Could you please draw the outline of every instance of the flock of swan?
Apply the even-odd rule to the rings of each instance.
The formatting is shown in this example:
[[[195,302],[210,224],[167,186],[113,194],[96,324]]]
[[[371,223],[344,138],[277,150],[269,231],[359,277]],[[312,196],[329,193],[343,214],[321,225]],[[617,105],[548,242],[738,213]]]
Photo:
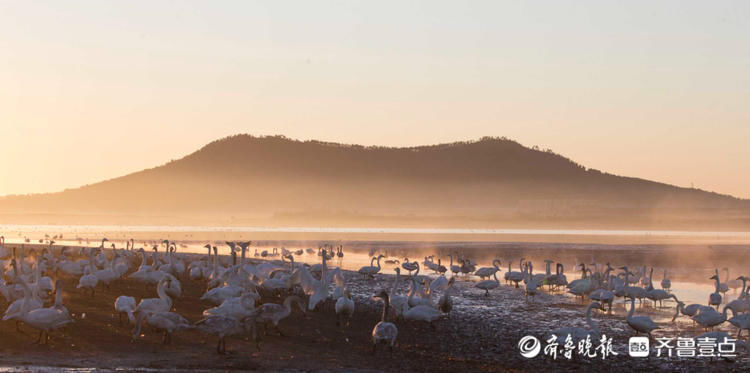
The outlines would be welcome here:
[[[630,306],[624,321],[637,334],[645,334],[651,337],[653,331],[661,327],[649,317],[635,315],[637,301],[642,305],[649,300],[655,306],[663,307],[663,301],[673,299],[676,305],[672,323],[681,315],[691,318],[694,323],[705,329],[706,333],[695,338],[707,337],[722,340],[730,337],[729,333],[712,330],[727,321],[737,329],[737,339],[743,330],[750,330],[750,288],[746,284],[750,278],[740,276],[734,280],[729,280],[729,270],[725,268],[725,282],[721,282],[718,269],[709,279],[714,281],[715,291],[709,295],[707,303],[686,305],[671,292],[671,282],[665,268],[659,289],[653,286],[653,267],[648,272],[645,266],[632,269],[625,265],[616,270],[608,263],[602,267],[592,263],[593,268],[580,263],[581,278],[568,282],[562,263],[557,263],[552,273],[552,260],[545,260],[545,273],[534,273],[533,263],[522,257],[519,262],[519,271],[513,271],[510,262],[504,276],[506,285],[522,289],[527,302],[546,287],[549,292],[564,291],[584,301],[587,297],[591,302],[584,313],[588,328],[566,327],[551,331],[550,335],[556,335],[559,343],[564,343],[569,334],[575,344],[588,336],[597,341],[601,334],[597,324],[590,318],[593,310],[612,312],[612,306],[617,298],[626,299]],[[453,284],[457,276],[473,274],[481,279],[472,285],[489,296],[491,291],[501,286],[498,275],[501,271],[501,260],[495,259],[490,267],[476,268],[476,264],[471,260],[459,258],[454,265],[454,256],[448,255],[450,262],[449,267],[442,266],[440,259],[435,263],[434,256],[426,257],[422,265],[440,275],[428,284],[420,283],[417,275],[411,276],[412,288],[407,306],[414,306],[420,303],[412,298],[420,286],[426,286],[428,303],[424,313],[428,315],[427,308],[434,310],[434,306],[430,307],[429,294],[434,285]],[[390,300],[386,291],[376,295],[385,302],[382,324],[386,320],[388,308],[393,309],[397,316],[411,312],[402,310],[403,297],[391,296]],[[379,262],[383,255],[372,258],[372,265],[360,268],[359,274],[371,277],[381,269]],[[395,339],[396,327],[386,323],[387,329],[382,326],[373,331],[373,341],[393,340],[380,336],[388,331]],[[409,262],[406,257],[402,262],[391,260],[391,264],[400,264],[406,270],[419,272],[419,262]],[[727,304],[723,302],[728,290],[740,290],[739,296]],[[449,270],[453,275],[448,281],[445,275]],[[432,311],[437,319],[440,313]],[[400,269],[396,267],[396,280]],[[436,309],[442,309],[440,303]],[[723,303],[723,310],[718,311]],[[727,314],[732,311],[732,318]]]
[[[343,246],[322,246],[317,249],[255,251],[255,256],[264,260],[251,260],[247,258],[251,242],[227,242],[232,262],[224,263],[216,246],[207,243],[205,256],[184,256],[178,252],[178,244],[166,240],[152,246],[150,250],[135,247],[134,239],[127,241],[125,248],[118,248],[103,237],[98,247],[64,248],[53,250],[53,239],[40,253],[24,247],[9,249],[0,235],[0,292],[9,303],[2,319],[30,326],[39,331],[38,343],[47,343],[50,333],[72,323],[73,319],[63,303],[61,275],[79,279],[76,289],[93,297],[103,288],[107,290],[116,281],[138,282],[149,288],[156,287],[155,297],[137,300],[132,294],[118,295],[113,305],[121,325],[124,317],[132,327],[132,341],[140,339],[145,326],[163,333],[163,344],[170,343],[173,334],[185,330],[198,330],[217,338],[216,353],[226,353],[226,338],[235,335],[250,336],[259,348],[258,326],[266,333],[269,326],[282,337],[279,323],[291,315],[295,306],[302,312],[335,312],[337,326],[348,325],[356,308],[344,271],[338,267],[329,267],[329,260],[344,257]],[[635,316],[635,301],[659,303],[673,298],[677,305],[672,322],[682,315],[688,317],[707,330],[727,322],[737,327],[739,336],[743,330],[750,330],[750,294],[746,277],[740,276],[734,281],[720,282],[718,269],[712,278],[716,287],[706,304],[684,304],[671,291],[671,283],[665,269],[659,290],[653,286],[653,269],[603,266],[580,264],[581,278],[568,282],[562,265],[546,259],[544,273],[534,273],[533,262],[520,258],[518,271],[513,271],[510,262],[504,276],[506,286],[521,289],[528,303],[546,287],[548,292],[565,291],[583,300],[590,299],[585,318],[588,328],[570,327],[556,330],[551,333],[565,339],[569,334],[575,342],[590,336],[597,340],[601,332],[590,316],[595,309],[611,313],[615,298],[626,298],[631,305],[624,321],[637,333],[650,334],[660,326],[647,316]],[[501,261],[495,258],[489,267],[477,268],[475,261],[449,255],[448,267],[433,256],[425,257],[423,263],[407,259],[386,259],[386,263],[396,266],[392,284],[373,295],[383,305],[381,319],[372,329],[373,354],[379,344],[385,344],[392,350],[397,342],[398,328],[392,321],[396,319],[431,324],[451,312],[453,305],[451,290],[458,279],[472,275],[480,278],[472,285],[487,297],[500,286]],[[202,319],[191,323],[174,307],[174,300],[183,297],[182,286],[183,281],[199,282],[207,287],[199,300],[208,306],[202,313]],[[382,270],[381,261],[386,255],[372,256],[370,264],[356,271],[365,279],[374,279]],[[319,263],[309,265],[295,262],[295,255],[319,255]],[[720,310],[726,291],[741,288],[740,296]],[[398,295],[402,268],[409,287],[408,294]],[[709,332],[716,339],[729,334],[723,332]],[[422,269],[433,271],[435,276],[419,275]]]

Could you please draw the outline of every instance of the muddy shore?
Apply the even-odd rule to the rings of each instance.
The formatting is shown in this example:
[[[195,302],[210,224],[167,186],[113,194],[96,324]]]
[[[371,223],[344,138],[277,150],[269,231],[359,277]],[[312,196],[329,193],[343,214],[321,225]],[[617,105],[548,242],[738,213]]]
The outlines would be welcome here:
[[[371,298],[377,289],[391,286],[393,275],[377,275],[375,280],[363,279],[357,273],[346,271],[346,277],[356,303],[356,311],[350,326],[339,328],[335,326],[335,316],[330,303],[317,311],[304,314],[297,310],[280,324],[284,337],[272,333],[261,337],[260,351],[248,338],[230,338],[227,343],[228,356],[215,354],[216,338],[196,331],[175,333],[171,345],[161,345],[161,334],[146,329],[142,338],[131,343],[131,325],[119,325],[113,306],[114,299],[120,295],[131,295],[138,299],[156,296],[155,286],[146,286],[131,280],[120,280],[108,289],[100,285],[94,298],[75,289],[78,279],[63,276],[64,303],[76,320],[74,324],[51,334],[50,345],[36,345],[37,332],[23,324],[18,333],[13,322],[0,322],[0,353],[2,365],[8,367],[63,367],[111,369],[201,370],[212,371],[236,370],[291,371],[539,371],[548,369],[580,371],[624,371],[652,369],[686,371],[707,369],[721,371],[747,371],[750,367],[748,351],[740,351],[737,360],[660,358],[636,359],[627,356],[626,342],[633,333],[624,321],[625,309],[619,304],[613,315],[597,312],[593,317],[604,334],[612,337],[615,350],[619,355],[601,359],[554,360],[541,356],[531,359],[520,357],[517,344],[524,335],[534,335],[542,339],[550,330],[564,326],[584,326],[584,305],[565,295],[543,293],[527,303],[520,289],[502,285],[488,296],[474,287],[471,279],[458,281],[453,293],[455,306],[452,313],[437,321],[434,326],[419,322],[395,320],[399,330],[398,345],[392,354],[384,349],[371,354],[370,332],[380,318],[382,305]],[[205,283],[183,279],[183,296],[175,301],[175,311],[194,322],[201,318],[201,312],[212,305],[198,301],[205,288]],[[694,336],[703,332],[685,318],[675,324],[666,324],[655,335]],[[673,314],[674,308],[657,309],[643,307],[637,313],[662,317]],[[407,286],[403,281],[397,293],[406,294]],[[725,324],[724,329],[734,335],[736,329]]]

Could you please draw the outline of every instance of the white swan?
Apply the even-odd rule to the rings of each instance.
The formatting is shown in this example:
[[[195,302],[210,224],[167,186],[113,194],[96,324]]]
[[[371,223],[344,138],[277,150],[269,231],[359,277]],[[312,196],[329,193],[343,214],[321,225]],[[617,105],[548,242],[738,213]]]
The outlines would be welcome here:
[[[241,319],[220,315],[211,315],[195,323],[195,326],[202,332],[218,336],[217,354],[226,354],[226,342],[225,338],[228,336],[251,333],[252,338],[256,343],[256,348],[260,349],[259,347],[256,329],[256,323],[255,316],[251,314]]]
[[[320,280],[316,283],[315,289],[312,295],[310,295],[308,303],[308,310],[312,311],[316,309],[318,305],[325,301],[329,297],[328,286],[328,277],[326,261],[328,256],[325,254],[325,250],[323,250],[321,272],[321,276]],[[378,269],[379,267],[379,258],[378,260]]]
[[[289,296],[284,300],[283,305],[281,305],[274,303],[267,303],[260,306],[257,311],[257,322],[262,323],[266,323],[271,322],[280,336],[284,336],[283,335],[278,326],[279,322],[289,316],[292,310],[291,305],[292,302],[296,303],[301,311],[304,313],[306,312],[301,299],[296,296]]]
[[[738,328],[737,339],[739,339],[741,335],[741,330],[750,330],[750,313],[736,314],[734,309],[728,306],[724,309],[728,308],[732,309],[733,318],[726,320],[734,326]]]
[[[736,279],[741,282],[742,286],[742,290],[738,299],[733,300],[726,305],[731,308],[733,312],[741,313],[750,312],[750,298],[744,296],[747,286],[747,277],[741,276]]]
[[[89,262],[84,272],[84,274],[79,280],[77,287],[79,289],[84,289],[84,294],[87,289],[91,289],[91,296],[94,297],[95,295],[95,289],[97,285],[99,280],[95,273],[96,271],[94,264],[94,248],[91,248],[89,255]]]
[[[431,323],[440,318],[442,314],[440,310],[433,306],[423,305],[418,305],[408,309],[407,311],[403,313],[403,318],[409,320],[421,321],[425,321]]]
[[[667,269],[664,269],[663,278],[661,281],[661,285],[662,289],[667,290],[665,291],[670,291],[671,287],[671,281],[667,276]]]
[[[409,308],[408,302],[408,298],[406,296],[402,296],[396,295],[400,276],[400,268],[395,268],[396,275],[391,290],[390,294],[393,294],[389,298],[389,304],[393,309],[396,317],[401,317],[403,313]]]
[[[339,326],[341,319],[346,319],[346,324],[348,327],[355,308],[355,304],[351,297],[350,291],[346,288],[344,291],[344,296],[340,297],[335,303],[336,321],[336,325]]]
[[[499,287],[499,281],[497,277],[497,272],[496,272],[491,275],[493,276],[494,280],[486,280],[479,282],[473,286],[477,288],[485,291],[485,296],[489,296],[489,290],[491,290],[495,289]]]
[[[722,303],[722,296],[720,293],[720,282],[718,274],[718,268],[715,275],[709,278],[715,280],[715,292],[710,294],[708,304],[711,306],[716,306],[717,310]]]
[[[589,327],[589,329],[578,327],[566,327],[553,330],[550,334],[556,336],[556,342],[561,345],[564,345],[569,335],[572,340],[576,345],[579,341],[584,340],[588,337],[593,341],[597,341],[599,339],[600,331],[598,327],[591,319],[591,311],[595,308],[603,310],[601,304],[598,302],[591,302],[586,310],[586,314],[585,319],[586,323]]]
[[[203,311],[203,316],[225,316],[234,318],[240,320],[255,313],[255,304],[260,298],[259,294],[252,292],[244,292],[241,296],[227,299],[220,305]]]
[[[374,278],[374,275],[380,272],[381,268],[380,261],[381,258],[385,257],[385,255],[381,254],[377,256],[377,266],[367,266],[361,267],[358,271],[358,273],[362,274],[362,275],[367,277]]]
[[[647,333],[650,339],[652,331],[660,328],[657,324],[652,321],[652,319],[646,316],[633,316],[635,308],[635,298],[630,296],[631,307],[626,319],[627,324],[634,330],[636,331],[636,334],[641,333]]]
[[[384,303],[383,311],[381,319],[374,327],[372,331],[373,353],[375,353],[377,345],[380,343],[385,343],[389,345],[391,353],[398,334],[398,328],[392,323],[387,321],[387,318],[389,306],[389,298],[388,294],[385,290],[381,290],[375,297],[381,299]]]
[[[131,324],[136,322],[134,314],[136,307],[136,301],[134,297],[122,295],[115,299],[114,306],[115,310],[118,312],[119,320],[119,324],[122,325],[122,315],[126,314]]]
[[[524,280],[524,272],[514,271],[510,271],[510,262],[509,264],[509,271],[507,275],[507,279],[511,282],[515,283],[515,287],[519,289],[519,283]],[[523,268],[523,265],[525,258],[521,258],[519,261],[519,269]]]
[[[401,266],[402,266],[402,268],[408,271],[410,276],[411,276],[411,272],[415,271],[417,268],[417,262],[409,262],[409,260],[408,258],[404,258],[404,260]]]
[[[160,281],[157,286],[157,292],[158,298],[146,298],[141,300],[135,310],[135,313],[139,315],[149,313],[167,312],[171,310],[173,302],[171,298],[166,293],[165,288],[170,279],[166,277]]]
[[[450,293],[455,282],[455,278],[451,278],[443,294],[438,301],[438,309],[442,312],[447,314],[451,312],[453,306],[453,302]]]
[[[185,318],[178,314],[173,312],[156,312],[154,313],[144,312],[139,314],[134,331],[133,330],[132,340],[135,341],[140,335],[142,324],[145,320],[150,327],[157,330],[162,330],[164,333],[163,340],[163,344],[167,344],[171,343],[171,337],[173,333],[182,330],[192,329],[194,327]]]
[[[26,298],[22,307],[22,314],[21,319],[25,324],[41,331],[40,332],[38,343],[42,340],[42,336],[45,336],[43,344],[49,340],[49,331],[61,328],[68,324],[74,322],[67,309],[63,306],[62,299],[62,280],[57,280],[55,286],[56,297],[55,304],[51,307],[29,310],[29,299]]]
[[[692,317],[694,321],[703,327],[707,329],[712,328],[723,323],[727,320],[727,312],[729,307],[725,306],[721,314],[712,308],[705,308],[700,311],[697,315]]]
[[[492,267],[483,267],[479,269],[475,272],[475,275],[480,277],[481,280],[487,279],[500,270],[499,266],[501,265],[501,261],[498,259],[494,259],[492,262]]]
[[[454,276],[461,272],[461,267],[453,264],[453,256],[449,254],[450,262],[449,267]]]

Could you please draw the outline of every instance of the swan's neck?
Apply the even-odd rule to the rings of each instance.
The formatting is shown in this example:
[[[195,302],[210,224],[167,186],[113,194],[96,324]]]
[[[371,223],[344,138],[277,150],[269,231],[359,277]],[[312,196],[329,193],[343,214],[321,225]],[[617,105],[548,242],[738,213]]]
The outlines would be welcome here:
[[[172,301],[168,294],[166,293],[165,286],[166,282],[160,282],[159,286],[157,288],[157,293],[160,299],[170,304],[171,306]]]
[[[591,311],[593,307],[591,305],[587,308],[586,315],[586,322],[589,327],[598,334],[598,327],[593,321],[591,318]]]
[[[400,275],[400,273],[396,273],[396,274],[392,288],[391,294],[395,294],[397,290],[398,283]]]
[[[383,309],[381,321],[386,322],[387,320],[389,304],[390,304],[388,295],[385,295],[387,296],[383,299],[384,301],[384,307]]]
[[[632,318],[634,314],[635,304],[634,298],[631,297],[631,309],[630,309],[626,319],[630,319]]]

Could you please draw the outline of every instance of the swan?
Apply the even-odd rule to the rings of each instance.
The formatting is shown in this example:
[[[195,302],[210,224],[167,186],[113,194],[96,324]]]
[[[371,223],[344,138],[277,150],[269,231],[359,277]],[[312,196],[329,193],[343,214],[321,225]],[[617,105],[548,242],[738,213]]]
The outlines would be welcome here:
[[[511,272],[510,269],[510,262],[509,265],[509,270],[508,275],[507,277],[510,282],[514,282],[516,288],[519,288],[519,283],[524,280],[524,276],[525,277],[523,272],[515,271]],[[521,258],[519,262],[519,269],[523,267],[523,263],[525,259],[526,258]]]
[[[471,259],[467,259],[469,260],[461,260],[462,265],[461,266],[461,270],[460,268],[462,274],[466,275],[470,274],[476,270],[476,267]]]
[[[616,276],[610,275],[608,280],[606,289],[598,289],[589,294],[589,298],[602,304],[608,304],[608,314],[611,314],[612,306],[615,296],[614,292],[612,290]]]
[[[380,299],[384,302],[383,313],[382,311],[381,321],[375,325],[372,331],[373,353],[375,353],[377,345],[383,342],[389,345],[391,354],[398,334],[398,330],[395,324],[387,321],[389,305],[389,298],[388,294],[384,289],[374,296]]]
[[[418,305],[408,309],[408,310],[403,313],[403,318],[408,320],[425,321],[431,323],[438,319],[443,314],[440,310],[433,306],[423,305]]]
[[[142,324],[145,321],[151,328],[164,331],[163,344],[167,344],[171,343],[171,335],[175,332],[182,330],[192,329],[194,327],[185,318],[178,314],[173,312],[156,312],[152,313],[148,312],[144,312],[139,314],[132,337],[132,341],[135,341],[140,335]]]
[[[114,265],[115,259],[110,261],[106,259],[105,255],[105,263],[108,264],[108,268],[107,268],[93,272],[97,278],[98,282],[104,284],[108,291],[110,283],[119,278],[118,274],[115,270]]]
[[[119,324],[122,325],[122,316],[124,312],[132,324],[136,322],[134,314],[136,307],[136,301],[134,297],[122,295],[115,299],[114,306],[115,310],[118,312],[119,318]]]
[[[597,325],[591,320],[591,311],[595,308],[602,310],[604,310],[599,302],[592,302],[587,306],[585,319],[586,323],[589,327],[589,329],[578,327],[566,327],[553,330],[550,336],[556,336],[556,342],[561,345],[565,345],[569,335],[574,344],[576,344],[582,340],[589,338],[594,341],[599,340],[600,331]]]
[[[4,236],[0,236],[0,259],[6,259],[10,257],[12,253],[12,252],[5,247],[5,238]]]
[[[407,270],[408,271],[410,276],[411,276],[411,272],[415,271],[417,268],[417,262],[409,262],[409,260],[408,258],[404,258],[403,264],[401,265],[403,269]]]
[[[591,278],[586,275],[587,271],[584,264],[581,264],[582,268],[584,268],[583,273],[583,278],[573,281],[567,285],[569,290],[568,289],[568,293],[581,297],[581,302],[583,302],[585,296],[592,292],[594,284]]]
[[[323,302],[327,299],[329,295],[328,290],[328,278],[327,267],[326,263],[327,257],[325,250],[322,256],[321,279],[317,283],[314,291],[312,295],[310,295],[308,305],[308,310],[312,311],[316,309],[319,304]],[[380,267],[378,258],[378,271]]]
[[[635,298],[630,296],[631,307],[627,316],[626,319],[627,324],[634,330],[636,331],[636,335],[639,333],[647,333],[650,339],[652,331],[660,328],[657,324],[652,321],[652,319],[646,316],[633,316],[635,308]]]
[[[727,320],[727,311],[731,307],[725,306],[722,313],[720,313],[712,308],[705,308],[700,311],[697,315],[692,317],[692,319],[703,327],[707,329],[712,328],[723,323]]]
[[[336,325],[339,326],[341,318],[345,318],[347,322],[346,323],[347,327],[350,323],[350,320],[354,312],[355,304],[351,297],[350,290],[346,289],[343,296],[338,299],[335,304],[335,310],[337,318],[336,321]]]
[[[454,276],[461,272],[461,267],[453,264],[453,256],[449,254],[450,262],[449,267]]]
[[[171,298],[166,294],[165,288],[170,280],[168,277],[164,277],[157,285],[157,292],[158,298],[146,298],[141,300],[135,310],[136,314],[167,312],[171,310],[173,302]]]
[[[492,267],[483,267],[479,269],[475,272],[475,275],[479,276],[481,280],[489,279],[492,275],[500,270],[499,266],[501,265],[501,261],[498,259],[494,259],[492,262]]]
[[[83,289],[84,293],[88,289],[90,289],[92,298],[95,296],[95,289],[98,283],[98,278],[95,274],[96,270],[93,263],[94,254],[93,253],[95,249],[91,248],[89,256],[89,262],[84,272],[84,275],[80,277],[79,282],[77,286],[78,289]]]
[[[530,295],[533,299],[536,295],[538,286],[540,286],[541,282],[538,277],[535,277],[532,275],[533,267],[530,261],[527,267],[528,270],[527,275],[527,280],[525,290],[525,295],[527,303]],[[499,286],[499,280],[498,283]]]
[[[226,316],[241,320],[255,313],[255,304],[260,298],[259,294],[252,292],[244,292],[241,296],[227,299],[218,306],[204,310],[202,314],[207,317],[210,316]]]
[[[661,281],[661,285],[662,289],[667,290],[665,291],[670,291],[671,287],[671,281],[667,276],[667,269],[664,269],[663,278]]]
[[[207,301],[214,304],[218,305],[228,299],[237,297],[241,296],[245,289],[239,286],[229,285],[218,287],[209,290],[202,295],[200,299],[202,301]],[[273,281],[267,280],[269,282]]]
[[[555,289],[561,286],[567,286],[568,284],[567,278],[564,274],[564,265],[561,263],[556,263],[556,273],[549,278],[548,283],[550,289],[554,287]]]
[[[497,272],[496,272],[491,275],[493,276],[494,280],[486,280],[479,282],[473,286],[477,288],[485,291],[485,296],[489,296],[489,290],[497,289],[496,288],[500,286],[497,276]]]
[[[21,287],[24,295],[22,298],[15,301],[8,306],[2,319],[3,321],[12,320],[17,320],[16,328],[19,332],[18,325],[18,321],[23,321],[24,312],[28,312],[43,307],[43,303],[36,293],[32,291],[26,282],[21,277],[16,277],[16,280]],[[13,266],[15,266],[15,259],[13,259]]]
[[[741,330],[750,330],[750,314],[746,313],[741,314],[737,315],[734,309],[727,306],[724,308],[730,308],[732,311],[733,317],[727,320],[730,323],[734,326],[738,328],[737,339],[739,339],[741,334]]]
[[[438,309],[442,312],[447,314],[451,312],[453,305],[452,299],[450,293],[455,282],[455,278],[451,278],[445,290],[443,295],[439,298],[438,303]]]
[[[34,283],[30,284],[31,288],[41,297],[45,299],[48,297],[49,293],[53,291],[53,284],[51,278],[47,276],[42,277],[41,275],[43,264],[41,261],[44,256],[39,256],[36,258],[36,262],[34,266]]]
[[[401,317],[403,313],[409,308],[408,302],[408,298],[405,296],[394,295],[397,293],[398,284],[400,276],[400,268],[395,268],[396,275],[394,279],[390,294],[394,294],[389,298],[390,305],[393,309],[396,317]]]
[[[228,336],[251,333],[252,338],[256,343],[256,348],[260,350],[259,344],[257,336],[255,315],[250,315],[241,319],[220,315],[212,315],[202,319],[195,323],[195,327],[204,333],[213,334],[219,337],[216,350],[218,354],[226,354],[226,342],[225,338]]]
[[[63,247],[61,250],[60,255],[62,258],[56,265],[56,270],[60,270],[66,274],[73,276],[79,276],[83,275],[84,271],[84,266],[80,263],[76,261],[72,261],[65,258],[66,252],[67,254],[68,247]]]
[[[443,275],[441,275],[436,278],[430,282],[429,287],[429,292],[442,291],[446,290],[449,285],[450,281]]]
[[[639,301],[642,305],[642,300],[646,295],[646,289],[639,287],[630,286],[629,284],[633,283],[630,277],[633,273],[629,271],[627,265],[619,268],[625,271],[624,294],[625,297],[635,298],[639,299]]]
[[[366,276],[374,279],[374,275],[381,271],[380,259],[386,256],[385,255],[381,254],[377,256],[377,266],[365,266],[359,269],[358,273],[362,274],[364,278]]]
[[[168,295],[173,299],[181,297],[182,293],[181,284],[179,280],[169,273],[164,273],[163,277],[169,277],[170,281],[167,284],[165,290]]]
[[[411,277],[411,290],[407,299],[407,305],[410,307],[414,307],[420,305],[422,305],[435,308],[432,301],[430,292],[425,292],[417,281],[415,277]],[[420,297],[414,297],[419,293]]]
[[[729,274],[729,269],[730,268],[726,267],[722,269],[726,272],[725,285],[730,289],[736,290],[735,291],[741,287],[742,287],[742,283],[739,278],[732,280],[729,279],[730,275]]]
[[[138,250],[141,254],[141,263],[138,269],[127,277],[138,280],[138,281],[147,282],[149,277],[149,274],[152,270],[152,266],[147,264],[147,257],[144,249],[142,247]]]
[[[683,302],[677,301],[676,312],[672,320],[673,323],[680,313],[691,318],[699,313],[705,309],[713,310],[713,308],[709,306],[698,304],[692,304],[685,306]]]
[[[297,304],[300,310],[304,313],[306,312],[301,299],[296,296],[289,296],[284,300],[283,305],[272,303],[266,303],[260,306],[257,311],[257,316],[256,320],[260,323],[266,323],[271,322],[274,326],[275,329],[281,337],[283,335],[278,326],[279,322],[289,316],[292,312],[291,303],[293,302]]]
[[[442,259],[438,258],[438,262],[437,266],[435,270],[436,272],[442,274],[440,275],[445,275],[446,271],[447,273],[447,268],[443,265],[441,264],[441,260]]]
[[[741,282],[742,286],[742,290],[738,299],[733,300],[726,305],[732,308],[733,312],[741,313],[750,312],[750,298],[744,297],[747,286],[747,277],[741,276],[736,279]]]
[[[673,294],[669,294],[666,290],[662,289],[653,289],[646,292],[646,298],[647,298],[654,302],[654,307],[657,301],[659,302],[659,306],[662,307],[663,305],[663,300],[670,299],[668,298],[673,298],[677,300],[676,296]]]
[[[61,328],[68,324],[74,322],[67,309],[63,306],[62,299],[62,280],[57,280],[55,284],[56,300],[53,306],[45,308],[37,308],[29,311],[29,299],[26,298],[22,307],[22,314],[21,318],[24,323],[40,331],[38,343],[42,340],[42,336],[45,335],[44,344],[49,340],[49,331]],[[24,282],[23,286],[27,287]]]
[[[718,268],[715,275],[709,278],[715,280],[715,292],[710,294],[709,297],[708,305],[712,306],[716,306],[717,310],[722,303],[722,297],[720,293],[720,283],[718,273]]]

